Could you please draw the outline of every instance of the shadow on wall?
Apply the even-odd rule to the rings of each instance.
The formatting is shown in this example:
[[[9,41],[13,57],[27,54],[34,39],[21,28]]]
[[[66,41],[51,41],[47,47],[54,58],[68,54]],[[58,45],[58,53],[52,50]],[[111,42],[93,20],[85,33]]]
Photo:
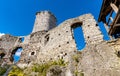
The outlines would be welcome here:
[[[71,26],[73,34],[73,38],[75,39],[75,43],[76,43],[77,50],[81,50],[85,48],[86,43],[85,42],[84,35],[82,30],[82,26],[81,28],[82,24],[80,23],[76,23]]]

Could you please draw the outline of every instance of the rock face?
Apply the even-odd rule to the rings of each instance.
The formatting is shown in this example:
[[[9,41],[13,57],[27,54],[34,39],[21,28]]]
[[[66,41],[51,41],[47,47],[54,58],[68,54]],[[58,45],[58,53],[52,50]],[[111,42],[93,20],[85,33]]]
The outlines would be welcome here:
[[[115,49],[116,47],[119,48],[119,44],[120,40],[118,40],[114,41],[106,42],[104,41],[97,44],[94,44],[86,45],[86,47],[81,53],[78,57],[78,61],[80,62],[73,62],[72,58],[71,61],[72,59],[70,66],[70,67],[72,70],[75,66],[76,68],[72,71],[76,71],[75,70],[79,72],[77,73],[81,72],[84,73],[84,76],[91,76],[89,75],[94,76],[119,76],[120,74],[120,58],[118,57],[119,51],[120,50]]]
[[[6,54],[7,57],[11,56],[11,55],[16,53],[15,49],[20,47],[24,50],[22,52],[20,61],[17,64],[18,66],[22,68],[31,66],[33,64],[31,63],[36,63],[40,64],[45,63],[49,61],[53,61],[55,60],[62,59],[66,62],[69,64],[65,67],[65,68],[57,66],[51,67],[47,72],[47,76],[51,76],[59,70],[59,74],[57,76],[104,76],[119,76],[120,66],[120,58],[119,60],[120,54],[120,50],[119,52],[120,46],[120,41],[119,39],[111,41],[105,41],[103,40],[103,36],[96,22],[91,14],[86,14],[75,18],[69,19],[65,21],[56,27],[56,21],[55,17],[49,12],[45,11],[41,13],[37,13],[36,18],[35,24],[33,30],[33,31],[30,35],[23,37],[25,38],[24,42],[21,41],[21,37],[14,37],[9,35],[9,37],[7,36],[6,35],[1,37],[0,42],[0,48],[5,49],[3,50],[8,51],[8,54]],[[86,46],[80,53],[77,49],[76,44],[74,37],[73,30],[81,25],[82,28],[86,44]],[[42,25],[41,20],[43,23],[43,27]],[[8,49],[8,48],[12,48],[13,49]],[[8,62],[12,62],[14,61],[10,61]],[[45,19],[42,20],[44,17]],[[51,70],[52,68],[52,72]]]

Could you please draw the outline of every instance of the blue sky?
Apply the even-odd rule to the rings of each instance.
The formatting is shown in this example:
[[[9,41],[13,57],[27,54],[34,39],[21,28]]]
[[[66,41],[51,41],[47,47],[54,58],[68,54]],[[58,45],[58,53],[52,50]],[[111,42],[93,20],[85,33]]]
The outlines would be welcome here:
[[[57,24],[59,24],[65,20],[71,18],[84,14],[88,13],[92,13],[95,17],[96,21],[98,18],[100,9],[102,2],[102,0],[0,0],[0,32],[3,33],[8,33],[16,36],[23,35],[29,35],[27,34],[31,33],[34,23],[35,17],[35,13],[38,11],[46,10],[50,10],[57,18]]]

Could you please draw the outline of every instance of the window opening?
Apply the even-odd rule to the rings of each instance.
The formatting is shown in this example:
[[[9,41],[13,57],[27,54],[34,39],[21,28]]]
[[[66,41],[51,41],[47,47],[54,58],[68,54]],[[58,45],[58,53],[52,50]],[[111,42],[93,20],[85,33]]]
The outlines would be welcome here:
[[[85,46],[85,41],[82,29],[81,25],[83,24],[79,23],[75,23],[77,24],[73,24],[71,28],[72,28],[73,34],[73,38],[75,39],[77,50],[82,50]]]
[[[12,52],[10,60],[15,63],[19,61],[20,59],[21,54],[22,50],[22,47],[19,47],[15,48]]]
[[[24,42],[24,37],[22,37],[21,40],[21,42]]]

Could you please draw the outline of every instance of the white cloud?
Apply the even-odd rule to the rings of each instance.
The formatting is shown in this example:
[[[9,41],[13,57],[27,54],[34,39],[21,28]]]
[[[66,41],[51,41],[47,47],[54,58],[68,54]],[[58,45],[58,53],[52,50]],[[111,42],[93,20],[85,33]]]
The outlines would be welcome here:
[[[23,50],[19,48],[15,54],[15,56],[20,56],[22,51]]]
[[[4,33],[0,33],[0,38],[2,35],[6,35]]]
[[[16,51],[15,56],[20,56],[21,54],[20,50],[19,52],[17,52]]]

